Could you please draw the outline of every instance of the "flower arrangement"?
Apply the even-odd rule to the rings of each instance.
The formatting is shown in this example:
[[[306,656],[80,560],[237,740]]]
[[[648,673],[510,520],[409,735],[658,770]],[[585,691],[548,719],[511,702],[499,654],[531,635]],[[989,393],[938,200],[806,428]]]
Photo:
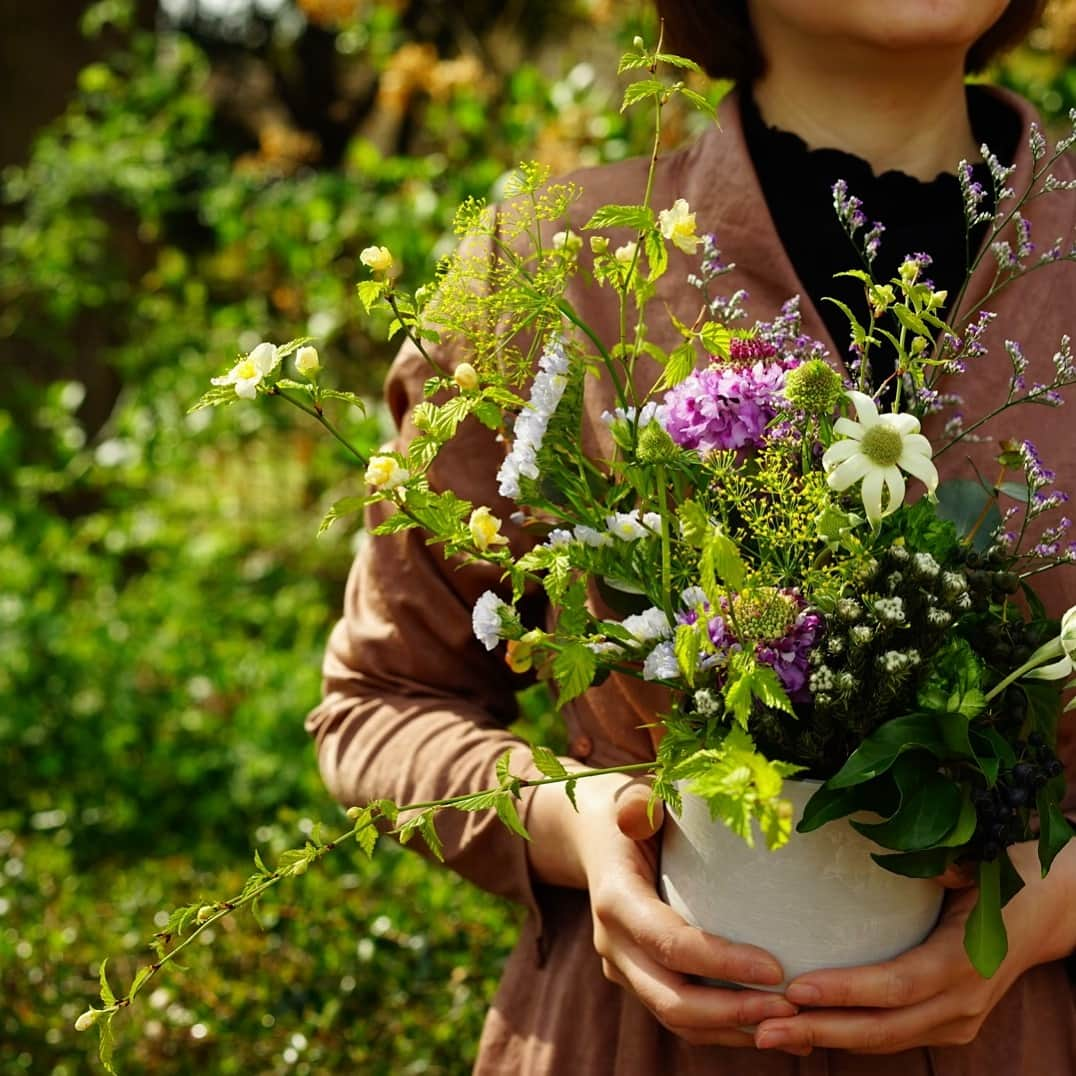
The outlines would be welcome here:
[[[461,244],[429,286],[409,295],[395,285],[392,252],[373,246],[360,259],[371,275],[357,289],[366,309],[382,303],[431,368],[410,446],[367,458],[345,440],[325,412],[328,401],[362,402],[320,383],[321,363],[309,340],[260,345],[219,378],[196,407],[218,406],[262,396],[290,401],[339,438],[362,468],[367,490],[334,505],[322,525],[379,503],[389,508],[375,535],[419,527],[451,557],[496,565],[505,588],[484,593],[473,606],[473,634],[491,651],[504,644],[509,666],[550,679],[563,706],[609,674],[635,677],[667,688],[667,708],[655,717],[656,760],[616,769],[652,772],[653,794],[677,810],[685,789],[706,799],[713,816],[744,838],[777,849],[790,838],[792,821],[780,790],[784,778],[800,773],[823,781],[798,827],[805,831],[868,809],[882,820],[851,823],[879,845],[878,865],[896,873],[928,878],[956,865],[976,871],[980,895],[965,936],[968,955],[982,975],[993,975],[1007,951],[1001,908],[1022,885],[1006,849],[1037,831],[1043,872],[1072,835],[1060,807],[1066,782],[1055,749],[1063,683],[1076,663],[1076,608],[1052,622],[1032,588],[1036,576],[1076,562],[1069,520],[1052,516],[1066,498],[1029,440],[997,445],[997,481],[940,483],[936,463],[1002,410],[1033,403],[1057,406],[1076,375],[1070,340],[1060,340],[1049,383],[1027,385],[1021,348],[1007,344],[1013,374],[997,412],[950,422],[941,445],[922,434],[920,419],[946,405],[939,381],[979,360],[989,313],[973,308],[951,324],[940,316],[948,297],[931,286],[927,257],[910,255],[892,280],[876,281],[870,271],[882,231],[841,183],[834,190],[834,208],[863,251],[868,325],[847,310],[856,361],[842,372],[802,329],[795,299],[774,320],[732,331],[742,298],[712,294],[725,271],[714,237],[700,234],[684,199],[656,211],[649,201],[601,208],[584,225],[593,259],[583,270],[583,236],[562,224],[580,191],[527,164],[513,178],[500,209],[468,201],[456,217]],[[110,1021],[198,932],[351,839],[369,854],[386,827],[404,841],[419,832],[437,852],[436,812],[495,810],[509,828],[526,837],[515,803],[528,784],[563,783],[570,797],[578,781],[609,770],[568,771],[550,750],[536,747],[540,783],[513,775],[506,755],[495,787],[426,805],[377,802],[349,810],[350,830],[331,841],[316,834],[270,869],[262,863],[236,898],[178,909],[155,940],[157,957],[117,999],[102,968],[103,1009],[90,1009],[78,1026],[102,1025],[102,1055],[110,1066]],[[992,293],[1045,262],[1076,258],[1071,236],[1034,261],[1020,207],[1068,187],[1050,172],[1076,132],[1051,151],[1034,131],[1035,174],[1027,191],[1008,189],[1009,170],[983,149],[994,179],[996,212],[987,215],[998,273]],[[505,446],[496,481],[528,538],[523,548],[511,545],[495,512],[429,482],[431,466],[465,421],[495,430]],[[669,247],[698,257],[699,315],[692,325],[673,320],[680,343],[666,351],[649,332],[656,282],[669,271]],[[682,83],[659,80],[658,65],[694,66],[637,41],[620,68],[644,72],[626,91],[625,108],[647,101],[655,108],[654,174],[663,104],[678,93],[703,110],[710,106]],[[568,283],[585,270],[619,310],[619,339],[607,341],[581,319],[567,297]],[[607,378],[618,404],[603,416],[606,441],[598,455],[585,452],[581,433],[586,379]],[[526,623],[517,603],[535,586],[544,591],[555,614],[544,626]],[[983,193],[965,168],[962,177],[968,227],[983,223]],[[875,384],[881,352],[889,352],[892,374]],[[1020,239],[1015,249],[1001,237],[1013,221]]]

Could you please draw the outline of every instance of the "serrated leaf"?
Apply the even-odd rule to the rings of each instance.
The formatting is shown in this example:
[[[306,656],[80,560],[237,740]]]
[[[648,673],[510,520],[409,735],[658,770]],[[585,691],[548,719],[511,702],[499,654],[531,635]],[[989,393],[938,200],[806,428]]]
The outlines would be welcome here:
[[[656,388],[660,391],[677,386],[689,377],[695,369],[698,359],[694,344],[690,341],[686,341],[669,353],[663,373]]]
[[[113,1011],[98,1020],[99,1035],[98,1056],[103,1066],[111,1076],[118,1076],[112,1060],[114,1053],[114,1039],[112,1029],[112,1021],[115,1015]]]
[[[374,304],[385,295],[387,286],[384,281],[372,279],[359,282],[357,286],[358,297],[366,312],[370,312]]]
[[[662,97],[666,91],[666,85],[658,79],[649,78],[636,81],[629,84],[625,90],[620,110],[622,112],[641,101],[648,99],[654,99]]]
[[[674,54],[666,53],[658,53],[655,58],[658,61],[678,68],[685,69],[700,73],[702,70],[698,63],[688,58]]]
[[[699,635],[694,625],[685,624],[677,626],[674,638],[674,652],[680,672],[689,686],[694,686],[701,646]]]
[[[214,386],[203,394],[196,403],[188,409],[187,414],[192,414],[206,408],[224,406],[234,404],[240,400],[233,386]]]
[[[683,85],[678,91],[679,95],[686,99],[696,110],[701,112],[713,119],[716,119],[716,109],[713,103],[707,98],[701,94]]]
[[[531,838],[520,817],[513,797],[507,793],[501,793],[497,798],[495,804],[496,813],[504,825],[515,834],[527,840]]]
[[[302,347],[315,342],[316,338],[312,336],[304,336],[295,338],[280,346],[277,350],[278,358],[282,360],[288,357],[297,351]]]
[[[710,529],[710,524],[708,516],[704,508],[693,500],[685,500],[678,509],[678,515],[681,533],[684,539],[695,548],[701,548]]]
[[[896,304],[890,308],[893,314],[904,328],[920,336],[930,338],[930,330],[920,317],[902,305]]]
[[[576,642],[567,645],[556,657],[553,663],[553,672],[558,688],[558,707],[579,696],[591,686],[597,667],[597,655],[585,645]]]
[[[654,228],[654,218],[652,210],[645,206],[637,205],[608,205],[598,209],[583,228],[587,230],[616,227],[627,227],[642,231]]]
[[[500,755],[496,763],[495,770],[498,785],[503,788],[508,784],[515,780],[511,773],[512,749],[508,749]]]
[[[352,496],[339,499],[328,509],[319,526],[318,537],[326,532],[334,522],[346,516],[362,510],[374,499],[367,496]]]
[[[473,413],[476,419],[489,429],[496,430],[500,428],[502,421],[502,414],[500,408],[493,402],[489,400],[481,400],[473,406]]]
[[[717,322],[707,322],[700,331],[700,337],[705,348],[710,354],[728,358],[732,337],[731,332],[723,325]]]
[[[106,1006],[113,1006],[116,1002],[116,997],[110,986],[107,977],[107,958],[102,960],[99,969],[100,996]]]
[[[704,581],[702,586],[709,591],[716,589],[716,578],[721,580],[736,592],[742,589],[746,576],[747,570],[735,542],[720,530],[712,528],[707,534],[700,562],[700,572]]]
[[[419,526],[416,521],[402,511],[397,511],[390,516],[370,532],[376,535],[389,535]]]
[[[626,71],[649,66],[651,61],[647,55],[636,53],[626,53],[621,56],[618,65],[617,73],[620,74]]]
[[[419,827],[422,836],[433,855],[440,861],[444,862],[443,846],[435,827],[434,818],[432,813],[422,815]]]
[[[1007,953],[1007,934],[1001,910],[1000,887],[1001,866],[998,860],[980,863],[978,873],[979,889],[978,898],[966,922],[964,940],[965,949],[971,962],[982,977],[991,978],[1001,965]]]
[[[360,397],[353,393],[345,391],[332,389],[327,389],[323,388],[321,391],[321,397],[325,399],[333,399],[343,401],[348,403],[355,407],[365,415],[367,410],[365,401]]]
[[[127,999],[134,999],[137,995],[144,984],[153,974],[153,968],[149,966],[142,966],[136,973],[127,994]]]
[[[662,236],[657,231],[648,231],[645,235],[644,243],[649,269],[647,279],[652,282],[657,280],[666,272],[668,265],[668,252]]]
[[[266,876],[272,873],[265,864],[259,850],[255,848],[253,855],[254,863],[260,875]]]
[[[751,680],[751,688],[754,695],[766,706],[772,709],[778,709],[796,716],[790,700],[784,687],[773,668],[765,664],[761,664],[756,667]]]
[[[568,772],[561,761],[551,749],[542,745],[532,746],[532,757],[535,767],[546,777],[557,779],[567,777]]]

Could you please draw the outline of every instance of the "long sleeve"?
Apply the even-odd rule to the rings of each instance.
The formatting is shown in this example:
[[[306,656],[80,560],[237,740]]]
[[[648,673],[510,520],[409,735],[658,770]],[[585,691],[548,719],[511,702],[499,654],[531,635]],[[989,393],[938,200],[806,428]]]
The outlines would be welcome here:
[[[501,590],[496,568],[446,562],[440,546],[427,545],[424,533],[412,529],[395,535],[364,536],[347,584],[344,614],[332,632],[323,666],[324,700],[307,718],[307,728],[316,739],[320,769],[331,793],[346,806],[385,797],[402,804],[448,797],[496,785],[495,764],[506,749],[517,748],[513,773],[538,777],[525,745],[505,729],[515,714],[514,692],[521,684],[503,662],[503,646],[490,653],[472,636],[471,613],[474,601],[485,589]],[[536,912],[524,841],[507,830],[491,811],[470,815],[446,809],[436,820],[447,866],[484,889],[526,904]],[[459,495],[506,515],[513,508],[496,494],[495,474],[502,452],[489,431],[471,419],[443,451],[430,474],[432,487],[454,489]],[[386,384],[386,398],[399,432],[396,448],[402,448],[414,435],[409,413],[421,397],[429,367],[410,346],[397,357]],[[371,527],[384,518],[386,507],[378,504],[368,520]]]

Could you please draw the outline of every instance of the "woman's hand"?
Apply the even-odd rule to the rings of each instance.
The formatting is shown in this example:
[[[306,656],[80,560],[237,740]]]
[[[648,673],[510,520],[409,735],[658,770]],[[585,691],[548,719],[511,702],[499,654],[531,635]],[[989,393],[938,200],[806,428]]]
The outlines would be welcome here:
[[[761,991],[724,989],[693,983],[689,975],[776,986],[784,976],[776,959],[759,948],[731,943],[692,927],[658,897],[656,890],[657,835],[663,819],[659,804],[652,820],[647,817],[648,786],[613,774],[580,781],[576,790],[580,812],[559,816],[563,839],[558,862],[537,873],[560,884],[585,884],[590,892],[595,944],[606,977],[634,993],[663,1026],[690,1043],[748,1047],[756,1045],[747,1029],[766,1019],[794,1016],[798,1009],[778,994]],[[537,858],[545,860],[557,840],[549,828],[552,815],[561,809],[551,797],[542,797],[529,810],[528,821],[537,846],[546,846]],[[564,791],[546,789],[564,801]]]
[[[859,1053],[893,1053],[917,1047],[962,1045],[973,1041],[994,1006],[1018,977],[1030,967],[1066,956],[1076,945],[1076,929],[1070,909],[1076,892],[1076,849],[1071,845],[1058,857],[1048,877],[1042,880],[1033,842],[1012,847],[1012,860],[1027,884],[1003,911],[1009,938],[1009,954],[993,978],[984,980],[972,967],[963,948],[964,925],[978,895],[974,888],[951,889],[940,922],[925,943],[893,960],[878,965],[813,972],[791,982],[785,995],[804,1010],[795,1018],[764,1020],[755,1031],[755,1041],[760,1049],[777,1049],[802,1055],[815,1047],[837,1048]],[[960,882],[948,876],[947,885]]]

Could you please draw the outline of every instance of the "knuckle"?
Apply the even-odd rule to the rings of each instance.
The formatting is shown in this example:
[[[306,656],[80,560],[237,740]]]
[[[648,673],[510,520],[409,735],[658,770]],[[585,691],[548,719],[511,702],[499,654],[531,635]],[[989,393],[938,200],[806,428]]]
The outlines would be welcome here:
[[[664,931],[654,937],[652,943],[652,951],[656,960],[664,967],[672,967],[676,959],[679,949],[678,940],[675,934],[669,931]]]
[[[913,981],[900,972],[894,971],[889,973],[885,981],[884,994],[885,1006],[889,1008],[897,1008],[905,1006],[911,1002],[914,988]]]

